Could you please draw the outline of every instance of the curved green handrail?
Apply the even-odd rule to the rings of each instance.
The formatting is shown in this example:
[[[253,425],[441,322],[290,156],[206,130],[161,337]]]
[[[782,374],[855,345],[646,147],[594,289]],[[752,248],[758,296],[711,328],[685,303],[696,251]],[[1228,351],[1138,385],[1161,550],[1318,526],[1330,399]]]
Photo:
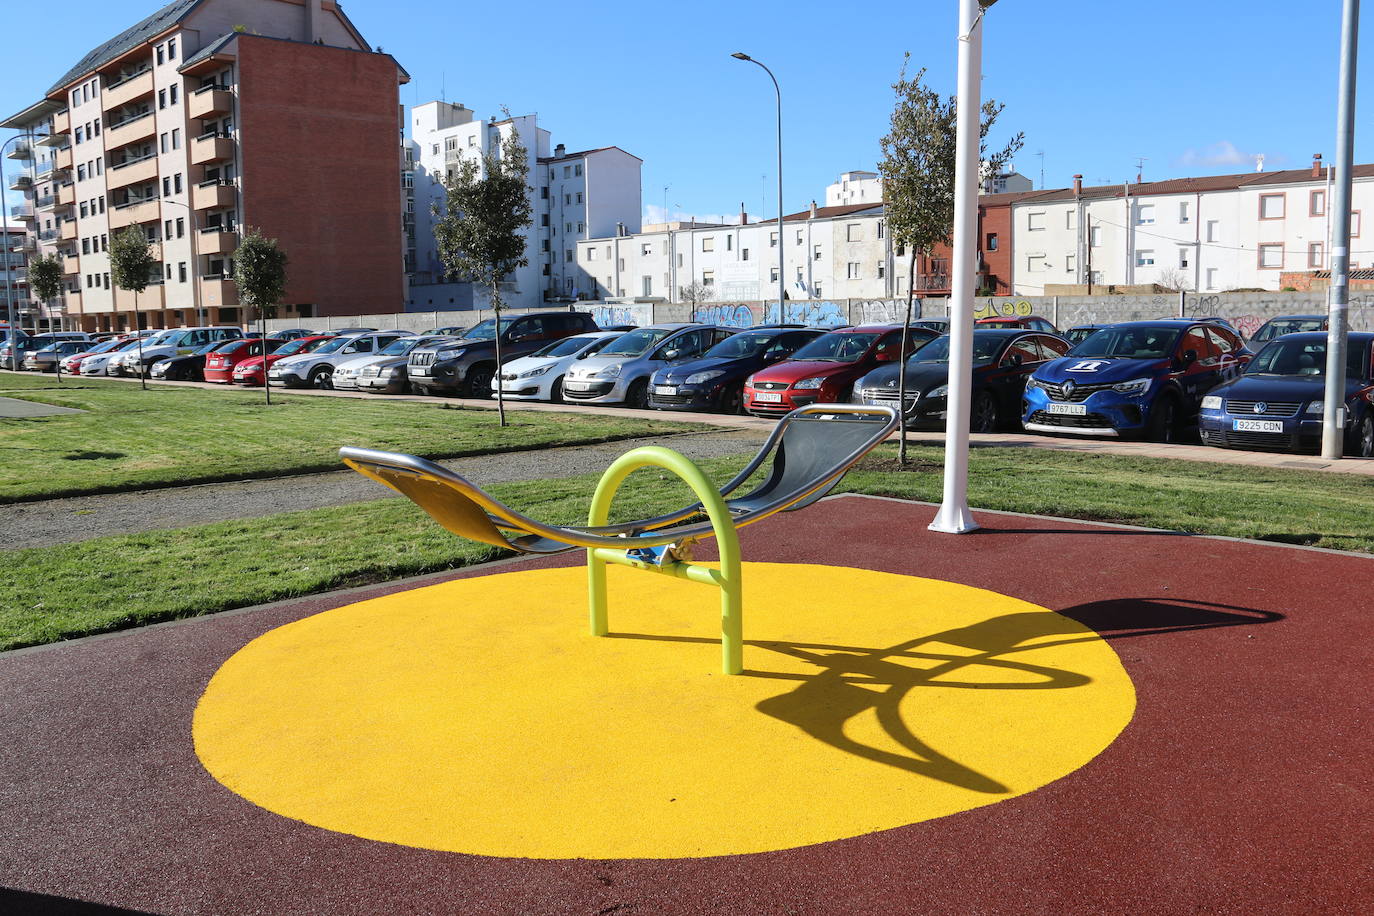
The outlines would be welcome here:
[[[680,453],[662,446],[644,446],[630,451],[616,459],[603,474],[593,495],[588,517],[588,526],[597,527],[607,525],[613,499],[623,483],[634,471],[648,467],[657,467],[674,473],[693,491],[710,520],[720,555],[719,568],[700,566],[684,560],[671,560],[658,565],[630,557],[627,551],[601,547],[588,548],[590,622],[592,635],[603,636],[609,632],[606,572],[608,562],[672,576],[719,587],[721,592],[722,668],[725,674],[739,674],[742,670],[742,591],[740,551],[737,532],[725,500],[697,465]]]

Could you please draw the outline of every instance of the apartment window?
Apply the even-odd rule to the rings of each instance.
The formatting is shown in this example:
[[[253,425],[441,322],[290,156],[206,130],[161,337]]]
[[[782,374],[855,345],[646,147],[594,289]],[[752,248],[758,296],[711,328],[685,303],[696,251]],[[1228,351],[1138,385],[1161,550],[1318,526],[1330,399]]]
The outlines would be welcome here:
[[[432,145],[432,155],[438,155],[440,151],[440,145],[436,143]]]
[[[596,247],[589,247],[587,250],[587,260],[596,260],[598,253]]]
[[[564,196],[565,205],[571,205],[572,201],[571,193],[565,193]]]
[[[725,238],[726,247],[726,251],[730,251],[733,250],[733,236],[728,234]]]
[[[571,262],[573,258],[573,252],[570,248],[565,251],[565,261]]]
[[[799,245],[803,244],[803,232],[799,230],[796,234],[796,244]]]
[[[444,146],[445,152],[455,151],[457,147],[457,138],[455,137],[445,138]]]
[[[81,100],[83,103],[89,101],[89,84],[84,84],[81,88]]]
[[[749,249],[745,248],[741,250],[741,261],[749,261]]]
[[[545,239],[541,241],[541,250],[544,252],[550,252],[550,240]]]
[[[709,286],[714,284],[714,271],[706,270],[702,272],[702,284]]]
[[[96,176],[103,175],[103,158],[97,158],[94,162],[95,170]]]
[[[84,180],[86,177],[86,172],[85,163],[78,165],[77,170],[77,176],[78,180]]]
[[[82,254],[87,255],[91,254],[90,238],[82,238],[81,241]]]
[[[169,89],[169,104],[174,105],[178,104],[179,92],[179,87],[174,83]],[[97,133],[99,132],[97,127]]]
[[[769,244],[770,248],[777,248],[779,241],[779,234],[776,232],[771,232],[769,238]]]
[[[1136,221],[1137,225],[1149,225],[1155,223],[1155,209],[1154,205],[1137,205],[1137,216]]]
[[[620,272],[625,270],[625,258],[617,258],[617,268]]]
[[[1323,266],[1324,254],[1324,243],[1319,241],[1308,244],[1308,268],[1320,268]]]
[[[1065,259],[1065,272],[1071,274],[1075,273],[1076,267],[1076,255],[1067,255]]]
[[[770,274],[769,278],[770,282],[776,283],[778,280],[778,269],[775,267],[770,267]]]
[[[652,256],[652,245],[648,243],[643,243],[641,246],[641,254],[644,256]]]
[[[684,265],[684,256],[681,252],[677,256],[677,267],[681,269]]]
[[[1217,285],[1217,268],[1207,268],[1206,273],[1205,288],[1208,290],[1216,289]]]
[[[850,242],[862,241],[862,226],[859,224],[847,224],[846,229],[846,240]]]
[[[885,238],[885,225],[882,221],[878,221],[877,226],[876,233],[879,240]]]
[[[1356,238],[1360,236],[1361,230],[1361,211],[1353,210],[1350,217],[1350,234],[1351,238]]]
[[[876,275],[877,279],[884,279],[886,274],[885,267],[885,263],[879,261],[876,266]]]
[[[1137,250],[1135,263],[1137,267],[1154,266],[1154,252],[1151,250]]]
[[[173,194],[180,194],[183,190],[183,178],[182,173],[176,173],[173,177]]]
[[[163,196],[166,197],[171,195],[171,180],[170,176],[164,176],[162,180],[163,186]]]
[[[176,60],[176,39],[172,38],[167,43],[167,56],[169,60]]]
[[[1076,211],[1072,210],[1068,210],[1065,214],[1065,228],[1072,231],[1075,227]]]
[[[701,243],[701,250],[704,252],[709,252],[714,250],[714,236],[709,236],[707,237],[703,237]]]
[[[108,235],[103,233],[100,237],[100,248],[101,252],[108,252]]]
[[[100,213],[103,214],[106,212],[106,204],[105,195],[100,195],[98,199]]]
[[[176,150],[180,148],[180,128],[174,128],[171,132],[172,149]]]
[[[164,63],[164,45],[159,45],[155,47],[156,59],[156,63],[160,65]]]
[[[167,91],[164,89],[158,91],[158,105],[159,109],[165,109],[167,106]]]
[[[822,257],[822,247],[819,245],[815,245],[813,248],[813,260],[819,261]]]
[[[1266,194],[1260,195],[1259,204],[1259,219],[1264,220],[1285,218],[1285,203],[1286,195],[1280,194]]]
[[[583,204],[583,192],[578,191],[575,195],[575,203],[579,204]]]
[[[857,262],[848,262],[846,268],[846,278],[852,280],[861,278],[861,265]]]
[[[571,177],[571,166],[566,164],[563,168],[563,177],[567,178]]]
[[[1283,264],[1283,246],[1280,242],[1271,244],[1262,244],[1258,246],[1258,267],[1262,269],[1281,269]]]
[[[1182,225],[1190,222],[1189,202],[1184,201],[1179,203],[1179,216],[1178,220]]]
[[[170,218],[164,221],[164,238],[169,239],[173,237],[173,222]]]
[[[76,107],[80,102],[80,89],[73,89],[71,95],[70,107]]]
[[[1190,250],[1187,248],[1178,248],[1178,267],[1181,269],[1187,269],[1190,265]]]
[[[110,289],[110,274],[107,272],[105,272],[102,277],[103,281],[103,289]]]
[[[541,227],[550,227],[550,219],[549,214],[545,213],[540,215]]]
[[[1325,216],[1326,210],[1325,189],[1310,191],[1309,204],[1309,214],[1312,216]]]
[[[584,232],[584,223],[581,221],[577,221],[577,232],[580,233]]]
[[[101,121],[100,117],[94,118],[93,124],[94,136],[100,136],[101,132]]]
[[[1101,235],[1103,229],[1099,226],[1091,226],[1089,232],[1089,243],[1091,247],[1101,247],[1102,241]]]
[[[986,233],[985,250],[990,252],[998,250],[998,233]]]
[[[573,230],[572,229],[572,224],[570,221],[565,223],[565,232],[570,234]]]
[[[172,276],[173,268],[172,264],[168,261],[164,266],[164,280],[170,280]]]
[[[169,151],[169,134],[165,132],[160,135],[159,141],[160,143],[160,150],[163,154]]]
[[[469,135],[467,138],[467,147],[471,148],[476,146],[476,137],[473,135]]]
[[[1046,256],[1042,254],[1035,254],[1027,256],[1027,268],[1028,272],[1043,272],[1046,268]]]
[[[1209,220],[1206,224],[1206,241],[1211,242],[1215,242],[1219,241],[1220,233],[1220,224],[1218,220]]]
[[[583,173],[583,166],[580,164],[576,164],[574,167],[574,175],[580,177]]]
[[[181,216],[175,219],[176,238],[180,239],[184,236],[185,226],[185,220]],[[232,229],[233,222],[231,214],[227,221],[227,228]]]
[[[74,131],[75,143],[79,144],[84,141],[84,130],[82,126],[77,126]]]
[[[546,186],[541,186],[541,199],[545,200],[549,200],[549,188]]]
[[[1045,229],[1045,215],[1043,211],[1040,212],[1031,212],[1027,214],[1027,228],[1031,231],[1037,231]]]
[[[799,267],[796,270],[796,282],[800,284],[804,279],[804,272],[803,268]]]
[[[79,214],[81,218],[86,218],[88,215],[88,206],[87,202],[83,200],[79,205]]]

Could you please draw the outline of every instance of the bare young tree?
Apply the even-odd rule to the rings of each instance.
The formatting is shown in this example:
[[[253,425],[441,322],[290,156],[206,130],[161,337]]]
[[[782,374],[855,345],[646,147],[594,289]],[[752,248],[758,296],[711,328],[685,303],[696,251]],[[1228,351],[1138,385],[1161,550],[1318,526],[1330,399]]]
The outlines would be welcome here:
[[[1160,272],[1159,278],[1155,282],[1166,290],[1177,292],[1184,292],[1191,291],[1192,280],[1186,271],[1181,268],[1172,268]]]
[[[699,304],[713,300],[714,285],[708,284],[698,281],[694,281],[680,288],[680,299],[692,306],[693,312]]]

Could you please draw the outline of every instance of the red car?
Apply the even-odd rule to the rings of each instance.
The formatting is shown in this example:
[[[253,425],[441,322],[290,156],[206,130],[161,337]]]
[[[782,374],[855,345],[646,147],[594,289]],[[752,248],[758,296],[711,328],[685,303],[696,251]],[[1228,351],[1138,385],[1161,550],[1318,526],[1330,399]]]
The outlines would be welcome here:
[[[976,327],[980,329],[1022,329],[1055,333],[1059,333],[1053,323],[1043,317],[1031,315],[1032,316],[992,316],[976,320]]]
[[[203,373],[204,381],[227,384],[234,380],[233,371],[238,364],[251,357],[261,357],[264,352],[262,338],[246,338],[225,344],[206,355]],[[280,348],[286,341],[269,339],[266,342],[269,355]]]
[[[289,341],[281,342],[280,346],[266,356],[250,356],[237,363],[232,370],[232,383],[250,386],[261,386],[264,382],[264,358],[269,366],[281,358],[311,352],[336,335],[330,334],[304,337]]]
[[[744,407],[751,415],[779,417],[797,407],[819,402],[844,402],[849,400],[854,382],[880,364],[897,360],[902,331],[900,326],[881,325],[853,327],[827,333],[809,342],[786,359],[757,372],[746,380],[744,392]],[[908,346],[910,351],[927,341],[929,336],[913,334]]]

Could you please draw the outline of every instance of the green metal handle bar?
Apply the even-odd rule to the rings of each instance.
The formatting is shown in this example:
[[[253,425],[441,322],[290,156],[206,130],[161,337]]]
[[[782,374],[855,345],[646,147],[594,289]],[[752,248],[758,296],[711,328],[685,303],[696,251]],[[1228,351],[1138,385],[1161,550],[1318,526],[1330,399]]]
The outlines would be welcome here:
[[[724,674],[740,674],[742,670],[742,588],[740,551],[736,529],[725,501],[698,466],[680,453],[660,446],[646,446],[631,450],[614,461],[601,478],[593,496],[588,518],[588,526],[599,527],[607,524],[613,499],[623,482],[636,470],[647,467],[657,467],[674,473],[695,493],[710,521],[720,556],[719,569],[673,559],[658,565],[630,557],[628,551],[604,547],[588,547],[588,574],[591,633],[598,637],[609,633],[606,570],[608,562],[719,587],[721,595],[722,667]]]

